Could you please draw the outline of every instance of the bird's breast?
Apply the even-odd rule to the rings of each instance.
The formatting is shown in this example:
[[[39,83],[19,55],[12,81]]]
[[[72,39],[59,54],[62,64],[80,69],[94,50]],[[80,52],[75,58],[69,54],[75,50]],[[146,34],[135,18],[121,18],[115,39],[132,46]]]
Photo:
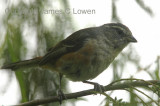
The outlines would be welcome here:
[[[96,40],[97,39],[93,39],[91,40],[85,41],[87,42],[83,45],[84,46],[77,51],[75,52],[68,53],[63,56],[58,60],[57,59],[56,65],[56,69],[70,79],[74,81],[80,81],[92,79],[99,75],[102,72],[107,68],[113,59],[112,56],[112,51],[108,50],[110,49],[104,42]]]

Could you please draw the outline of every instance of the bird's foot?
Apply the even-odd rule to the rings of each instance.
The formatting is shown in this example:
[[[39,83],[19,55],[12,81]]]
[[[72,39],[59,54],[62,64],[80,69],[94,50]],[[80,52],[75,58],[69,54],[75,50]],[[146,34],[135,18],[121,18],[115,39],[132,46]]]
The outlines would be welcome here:
[[[101,85],[95,82],[85,81],[83,81],[83,83],[87,83],[93,85],[94,85],[94,91],[101,93],[104,93],[105,89],[104,86]]]
[[[104,86],[97,83],[92,84],[94,85],[94,91],[96,91],[100,93],[104,93],[105,89]]]
[[[66,97],[62,90],[60,88],[57,93],[59,94],[57,94],[59,98],[59,103],[62,104],[62,101],[66,99]]]

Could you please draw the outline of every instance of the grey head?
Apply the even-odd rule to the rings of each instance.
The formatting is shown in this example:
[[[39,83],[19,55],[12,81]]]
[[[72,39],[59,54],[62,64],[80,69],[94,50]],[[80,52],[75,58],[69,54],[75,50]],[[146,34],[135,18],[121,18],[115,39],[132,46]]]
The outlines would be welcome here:
[[[133,36],[131,32],[128,27],[120,23],[108,23],[110,24],[105,24],[101,26],[104,34],[109,42],[110,43],[116,48],[122,49],[128,44],[131,42],[137,42],[137,41]]]

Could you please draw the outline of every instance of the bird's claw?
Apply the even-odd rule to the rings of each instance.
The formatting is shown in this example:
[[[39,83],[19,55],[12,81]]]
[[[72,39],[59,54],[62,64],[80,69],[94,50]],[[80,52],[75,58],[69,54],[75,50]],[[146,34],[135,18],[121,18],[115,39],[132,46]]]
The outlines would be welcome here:
[[[94,83],[94,91],[96,91],[100,93],[103,93],[105,90],[104,86],[101,85],[97,83]]]
[[[60,104],[62,104],[62,101],[66,99],[66,97],[62,90],[60,88],[58,91],[58,95]]]
[[[81,82],[86,83],[93,85],[94,85],[94,91],[101,93],[104,93],[105,89],[105,87],[95,82],[85,81],[87,80]]]

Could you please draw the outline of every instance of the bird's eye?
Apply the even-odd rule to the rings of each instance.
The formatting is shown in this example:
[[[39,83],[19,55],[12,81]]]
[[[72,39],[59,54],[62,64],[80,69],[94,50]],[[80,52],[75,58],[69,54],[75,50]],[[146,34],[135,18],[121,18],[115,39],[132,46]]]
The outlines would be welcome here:
[[[124,34],[124,32],[120,29],[116,29],[117,33],[120,35]]]

